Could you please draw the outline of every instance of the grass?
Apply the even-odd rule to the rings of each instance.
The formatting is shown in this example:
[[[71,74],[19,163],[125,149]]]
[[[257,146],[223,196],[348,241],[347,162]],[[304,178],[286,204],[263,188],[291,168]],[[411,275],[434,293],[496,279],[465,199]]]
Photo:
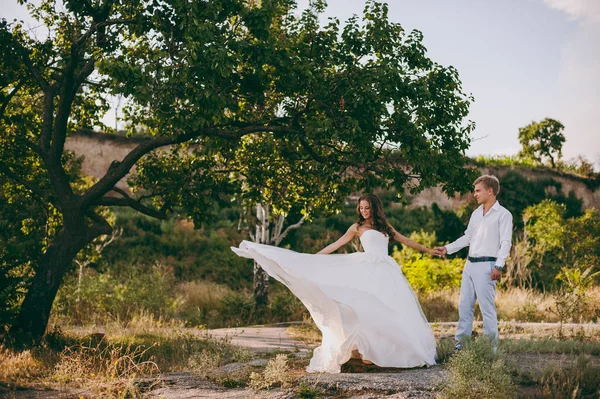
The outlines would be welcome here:
[[[136,381],[145,378],[144,390],[151,389],[158,383],[158,375],[167,372],[192,370],[202,374],[225,364],[241,360],[248,360],[251,356],[247,350],[232,346],[228,340],[212,338],[201,329],[191,330],[165,325],[164,321],[140,318],[135,322],[119,326],[114,323],[101,327],[106,332],[90,334],[89,330],[98,329],[98,326],[71,330],[64,332],[59,329],[50,332],[42,345],[23,351],[18,351],[6,346],[0,346],[0,386],[8,390],[26,389],[35,386],[54,388],[58,386],[85,389],[94,397],[118,398],[125,397],[140,397],[143,390]]]
[[[501,342],[502,349],[507,353],[515,354],[519,353],[538,354],[557,354],[580,355],[585,354],[595,356],[600,356],[600,341],[557,340],[553,339],[520,339],[516,340],[510,339],[503,339]]]
[[[556,305],[555,296],[534,290],[515,288],[497,289],[495,301],[499,320],[527,322],[558,322],[559,318],[555,311]],[[420,303],[428,321],[433,322],[443,322],[456,321],[458,317],[458,308],[459,290],[443,290],[425,294],[418,293]],[[597,312],[600,315],[600,287],[594,287],[587,292],[592,302],[596,302]],[[477,306],[476,309],[475,318],[481,320],[481,315]]]
[[[64,331],[57,329],[48,333],[44,344],[24,351],[13,350],[8,346],[0,346],[0,389],[13,390],[35,386],[53,388],[60,386],[82,390],[92,396],[109,398],[138,397],[159,383],[159,374],[178,371],[191,371],[226,388],[247,387],[257,390],[293,386],[297,396],[309,398],[326,395],[318,386],[299,382],[308,360],[290,352],[265,355],[264,363],[252,366],[253,354],[248,350],[234,347],[229,340],[212,339],[203,327],[186,328],[187,320],[160,317],[151,312],[139,311],[127,320],[110,320],[104,323],[84,326],[67,326]],[[595,397],[592,382],[597,375],[600,352],[600,330],[592,325],[574,326],[564,325],[563,335],[559,336],[556,324],[532,323],[516,323],[512,320],[557,322],[556,315],[549,310],[554,305],[552,296],[528,290],[498,290],[496,300],[500,321],[499,325],[504,366],[512,367],[512,380],[519,388],[519,395],[527,398],[548,397]],[[447,290],[419,296],[425,313],[433,321],[432,327],[438,340],[437,361],[444,366],[452,364],[454,357],[453,338],[456,326],[442,322],[457,320],[458,291]],[[236,313],[233,304],[219,309],[219,300],[230,296],[230,291],[218,290],[209,295],[208,291],[217,287],[210,284],[191,284],[183,289],[189,299],[186,311],[193,315],[195,306],[204,317],[212,311],[215,318],[222,312]],[[321,334],[310,318],[304,318],[304,322],[287,328],[293,337],[314,345],[320,343]],[[282,318],[285,312],[301,315],[294,302],[288,301],[282,292],[278,292],[276,303]],[[375,367],[356,369],[360,372],[386,372]],[[589,295],[600,299],[600,288],[594,288]],[[535,369],[522,366],[533,359],[537,363]],[[473,332],[481,334],[481,322],[477,321]],[[502,379],[495,384],[505,384]]]

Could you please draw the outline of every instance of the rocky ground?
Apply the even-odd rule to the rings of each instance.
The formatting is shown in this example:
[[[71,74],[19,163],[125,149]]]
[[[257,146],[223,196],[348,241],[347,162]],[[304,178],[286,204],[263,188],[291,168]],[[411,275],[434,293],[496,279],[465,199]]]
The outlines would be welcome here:
[[[359,360],[352,360],[343,366],[341,374],[306,374],[303,370],[312,354],[312,347],[290,336],[285,326],[258,327],[210,330],[208,334],[214,338],[225,339],[235,345],[249,349],[252,354],[246,362],[232,363],[223,366],[204,375],[195,371],[162,374],[159,379],[142,379],[136,382],[148,399],[173,399],[204,398],[227,399],[262,398],[267,399],[315,397],[310,395],[316,395],[322,398],[387,398],[391,399],[408,398],[435,398],[446,372],[442,366],[404,370],[363,365]],[[267,390],[255,391],[236,384],[236,376],[262,371],[267,363],[277,353],[285,353],[294,365],[292,372],[300,382],[289,388],[274,388]],[[86,390],[55,390],[49,391],[40,389],[12,392],[7,397],[18,399],[25,398],[70,398],[91,397]],[[534,369],[546,367],[551,361],[560,364],[568,360],[565,355],[515,354],[508,356],[508,360],[517,363],[522,367]],[[437,336],[444,336],[445,332],[440,333],[438,328]],[[600,362],[599,358],[595,357],[594,362]]]

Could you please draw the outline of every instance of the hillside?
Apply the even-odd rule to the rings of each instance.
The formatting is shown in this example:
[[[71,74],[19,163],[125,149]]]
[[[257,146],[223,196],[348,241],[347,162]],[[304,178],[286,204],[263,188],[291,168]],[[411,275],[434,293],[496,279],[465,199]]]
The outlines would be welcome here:
[[[71,134],[66,143],[66,148],[84,157],[83,166],[83,172],[97,178],[103,175],[113,161],[122,159],[131,149],[144,140],[141,136],[129,138],[116,134],[99,133],[88,131],[79,131]],[[547,168],[539,168],[533,169],[524,167],[506,166],[480,166],[482,173],[495,174],[501,179],[510,172],[516,172],[529,180],[535,181],[540,180],[553,180],[559,183],[563,195],[568,196],[571,192],[582,201],[584,209],[593,208],[600,209],[600,190],[594,190],[592,185],[582,177],[565,173]],[[449,197],[438,187],[425,189],[417,195],[410,198],[410,207],[429,207],[436,202],[441,209],[455,211],[473,199],[471,194]],[[128,189],[125,178],[118,183],[119,188]],[[555,184],[547,188],[556,191]]]

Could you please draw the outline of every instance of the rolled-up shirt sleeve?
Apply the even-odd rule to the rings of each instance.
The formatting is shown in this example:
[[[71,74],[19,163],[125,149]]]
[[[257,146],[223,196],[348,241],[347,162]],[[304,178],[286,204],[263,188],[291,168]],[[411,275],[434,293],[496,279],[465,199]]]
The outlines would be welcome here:
[[[469,221],[465,234],[453,242],[445,246],[448,254],[452,254],[456,252],[465,247],[470,245],[471,240],[473,233],[473,214]]]
[[[499,234],[500,246],[497,255],[497,259],[495,265],[499,267],[504,267],[506,260],[510,254],[510,250],[512,245],[512,231],[513,225],[512,220],[512,216],[509,211],[505,213],[507,214],[502,215],[499,220]]]

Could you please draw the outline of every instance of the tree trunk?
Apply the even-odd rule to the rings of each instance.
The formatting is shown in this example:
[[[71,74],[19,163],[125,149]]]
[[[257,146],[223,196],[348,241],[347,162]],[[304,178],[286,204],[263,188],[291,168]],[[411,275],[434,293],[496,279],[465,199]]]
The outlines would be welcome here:
[[[42,257],[32,280],[16,321],[11,330],[13,335],[30,342],[40,342],[44,335],[47,327],[52,306],[63,278],[80,250],[81,250],[95,238],[103,234],[102,230],[86,226],[83,217],[79,226],[64,226]]]
[[[256,203],[256,214],[257,222],[253,238],[254,242],[264,244],[278,246],[285,236],[292,230],[299,228],[304,221],[306,216],[303,216],[297,223],[290,225],[284,230],[282,229],[286,219],[286,213],[271,212],[271,208],[269,204]],[[254,262],[254,278],[253,283],[255,303],[255,309],[261,309],[268,305],[269,276],[260,266],[257,262]]]
[[[267,273],[254,261],[254,272],[253,287],[256,309],[264,309],[268,304],[268,299],[269,277]],[[256,209],[257,222],[254,242],[262,244],[269,244],[270,239],[269,218],[269,206],[264,206],[260,203],[258,203]]]
[[[255,308],[260,309],[265,308],[268,304],[269,275],[258,265],[258,263],[254,262],[254,286]]]

